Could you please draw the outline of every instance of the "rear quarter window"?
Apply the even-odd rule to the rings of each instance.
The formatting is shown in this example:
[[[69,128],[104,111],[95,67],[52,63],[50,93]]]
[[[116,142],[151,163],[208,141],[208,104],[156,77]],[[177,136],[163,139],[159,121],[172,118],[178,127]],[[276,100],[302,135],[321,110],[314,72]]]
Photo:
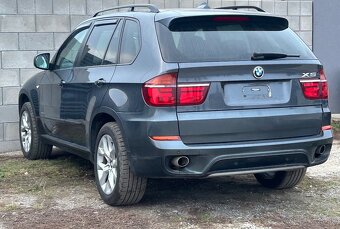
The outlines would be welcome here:
[[[126,20],[123,33],[121,46],[120,59],[119,63],[122,64],[129,64],[133,62],[137,56],[140,50],[141,46],[141,39],[140,28],[139,23],[133,20]]]

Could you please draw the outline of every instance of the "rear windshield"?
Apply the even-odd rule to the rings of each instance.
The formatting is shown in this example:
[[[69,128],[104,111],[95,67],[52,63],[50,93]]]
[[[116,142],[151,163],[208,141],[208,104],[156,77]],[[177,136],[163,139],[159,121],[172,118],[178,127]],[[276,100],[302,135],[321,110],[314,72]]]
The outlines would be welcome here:
[[[293,55],[298,55],[301,57],[290,57],[290,59],[316,59],[312,52],[296,34],[292,30],[288,28],[288,22],[286,19],[274,17],[246,16],[203,16],[199,17],[187,17],[175,19],[168,25],[162,21],[156,23],[158,37],[163,58],[167,62],[189,62],[234,61],[251,60],[253,53],[281,53]]]

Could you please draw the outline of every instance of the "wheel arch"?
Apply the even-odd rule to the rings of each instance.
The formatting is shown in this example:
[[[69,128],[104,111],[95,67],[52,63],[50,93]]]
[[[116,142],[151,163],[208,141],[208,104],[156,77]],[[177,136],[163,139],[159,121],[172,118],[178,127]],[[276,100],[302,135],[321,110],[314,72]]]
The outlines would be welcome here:
[[[116,122],[120,128],[124,138],[124,140],[126,140],[124,136],[125,136],[121,121],[119,117],[114,110],[108,107],[102,107],[96,111],[93,115],[90,122],[89,129],[89,134],[88,138],[89,146],[91,154],[91,160],[93,160],[93,156],[94,156],[96,142],[97,136],[100,130],[106,123],[111,122]]]
[[[29,95],[28,97],[27,93],[23,92],[22,91],[19,95],[18,103],[19,113],[24,103],[29,102],[30,102]]]

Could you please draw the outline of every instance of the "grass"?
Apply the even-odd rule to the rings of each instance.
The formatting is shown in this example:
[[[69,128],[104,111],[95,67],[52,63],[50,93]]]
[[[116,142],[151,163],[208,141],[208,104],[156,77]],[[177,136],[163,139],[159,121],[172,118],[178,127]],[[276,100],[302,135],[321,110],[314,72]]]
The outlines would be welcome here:
[[[333,120],[332,122],[333,130],[339,132],[340,132],[340,121],[337,121]]]
[[[10,192],[23,193],[47,193],[46,190],[61,183],[65,184],[70,183],[74,184],[81,183],[85,180],[89,181],[89,177],[93,177],[93,171],[91,163],[75,156],[67,155],[48,160],[42,160],[30,161],[20,157],[16,157],[5,160],[0,160],[0,189],[9,189]]]

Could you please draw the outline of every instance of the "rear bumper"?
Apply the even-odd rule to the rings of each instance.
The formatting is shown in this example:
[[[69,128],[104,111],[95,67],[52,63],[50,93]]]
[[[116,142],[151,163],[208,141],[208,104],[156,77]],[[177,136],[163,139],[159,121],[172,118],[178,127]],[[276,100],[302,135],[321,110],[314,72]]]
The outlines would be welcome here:
[[[181,141],[154,141],[150,139],[144,139],[144,146],[131,144],[129,147],[131,152],[130,159],[130,165],[135,174],[139,176],[154,178],[198,178],[210,176],[253,173],[271,171],[287,170],[313,166],[321,164],[327,161],[331,150],[333,140],[332,131],[328,130],[316,136],[300,138],[284,139],[268,141],[256,141],[222,144],[204,144],[186,145]],[[189,157],[190,161],[189,165],[182,169],[174,169],[171,163],[172,158],[176,156],[185,156]],[[323,154],[316,157],[315,153],[319,146],[325,146],[325,150]]]

